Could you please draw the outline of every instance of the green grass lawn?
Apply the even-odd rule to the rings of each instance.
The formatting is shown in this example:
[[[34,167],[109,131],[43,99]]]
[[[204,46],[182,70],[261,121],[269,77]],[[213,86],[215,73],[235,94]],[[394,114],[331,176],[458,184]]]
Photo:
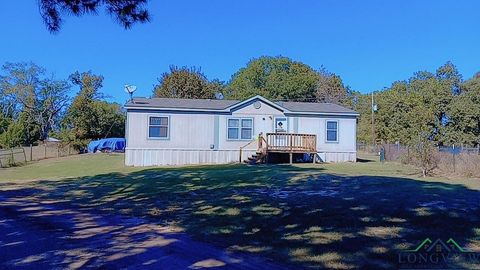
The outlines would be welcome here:
[[[124,154],[84,154],[65,157],[48,159],[35,162],[22,166],[0,169],[0,181],[31,180],[40,180],[45,179],[56,180],[66,178],[88,176],[94,176],[100,174],[115,172],[122,173],[126,173],[141,170],[138,168],[124,166]]]
[[[0,170],[0,191],[9,192],[27,191],[41,199],[58,200],[82,210],[126,215],[145,218],[155,223],[179,226],[194,238],[229,250],[252,253],[303,267],[341,269],[363,269],[396,268],[397,252],[413,247],[426,237],[444,239],[453,238],[462,245],[474,249],[480,248],[480,197],[478,180],[468,179],[418,178],[418,173],[414,168],[395,163],[382,164],[375,161],[343,164],[261,165],[256,166],[234,165],[185,167],[173,168],[139,168],[123,167],[123,155],[105,155],[99,154],[44,161],[26,166]],[[45,179],[71,177],[65,180],[29,182],[22,179]],[[458,261],[457,266],[471,267]]]

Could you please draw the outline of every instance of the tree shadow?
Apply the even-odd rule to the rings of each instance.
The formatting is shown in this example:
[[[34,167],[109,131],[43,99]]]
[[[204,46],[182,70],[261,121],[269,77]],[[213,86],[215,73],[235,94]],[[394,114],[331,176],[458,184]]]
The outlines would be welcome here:
[[[8,232],[0,244],[0,260],[7,266],[35,267],[39,265],[59,267],[80,261],[85,263],[80,266],[116,268],[126,265],[135,265],[156,268],[167,262],[173,265],[168,269],[202,268],[206,265],[231,268],[245,268],[245,264],[263,257],[273,262],[258,269],[281,268],[280,263],[287,268],[374,269],[397,269],[398,253],[415,246],[425,238],[454,239],[465,247],[476,248],[480,245],[479,211],[480,199],[479,192],[461,185],[436,182],[426,182],[405,178],[370,176],[342,176],[323,173],[321,168],[300,168],[292,166],[272,165],[247,166],[228,165],[165,169],[148,169],[128,174],[116,173],[58,181],[43,181],[24,185],[0,184],[0,228]],[[207,249],[198,242],[207,243],[221,250],[188,255],[178,259],[176,251]],[[465,262],[459,261],[454,266],[465,267]],[[158,259],[159,254],[163,255],[163,261]]]

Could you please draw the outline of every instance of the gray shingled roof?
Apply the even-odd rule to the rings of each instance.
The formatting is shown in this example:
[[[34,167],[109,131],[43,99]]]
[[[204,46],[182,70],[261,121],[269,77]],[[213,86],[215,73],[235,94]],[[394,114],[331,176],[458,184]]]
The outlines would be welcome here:
[[[351,113],[353,114],[357,112],[352,110],[336,104],[330,103],[318,103],[298,102],[275,102],[279,105],[293,112],[297,112],[318,113]]]
[[[126,106],[145,107],[171,108],[196,109],[201,109],[220,110],[225,109],[239,102],[238,100],[226,100],[204,99],[193,99],[171,98],[134,98],[134,103],[129,102]]]
[[[134,98],[134,103],[130,102],[126,104],[126,107],[164,108],[196,109],[219,110],[223,110],[233,105],[242,102],[238,100],[226,100],[204,99],[191,99],[169,98],[142,98]],[[356,114],[356,112],[336,104],[328,103],[289,102],[275,102],[275,103],[292,112],[299,113],[341,113]]]

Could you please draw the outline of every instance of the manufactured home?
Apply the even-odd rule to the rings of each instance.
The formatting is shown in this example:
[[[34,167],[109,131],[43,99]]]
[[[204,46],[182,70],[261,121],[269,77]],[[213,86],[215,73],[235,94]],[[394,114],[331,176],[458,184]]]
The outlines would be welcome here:
[[[356,129],[358,113],[339,105],[329,103],[275,102],[258,95],[245,100],[184,99],[164,98],[135,98],[127,103],[125,164],[131,166],[183,165],[192,164],[222,164],[248,160],[252,162],[268,161],[271,155],[287,155],[292,163],[292,156],[310,156],[314,162],[356,162]]]

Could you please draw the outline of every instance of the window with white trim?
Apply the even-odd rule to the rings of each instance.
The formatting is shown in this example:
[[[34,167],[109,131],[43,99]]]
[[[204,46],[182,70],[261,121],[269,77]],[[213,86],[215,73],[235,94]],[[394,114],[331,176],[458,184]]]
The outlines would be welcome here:
[[[164,116],[160,117],[153,116],[149,117],[149,130],[148,135],[149,133],[149,138],[156,138],[167,139],[169,136],[169,117]]]
[[[251,118],[228,118],[227,121],[227,139],[232,140],[251,140],[253,137],[253,119]]]
[[[326,141],[329,142],[338,142],[338,121],[327,121],[326,124]]]

